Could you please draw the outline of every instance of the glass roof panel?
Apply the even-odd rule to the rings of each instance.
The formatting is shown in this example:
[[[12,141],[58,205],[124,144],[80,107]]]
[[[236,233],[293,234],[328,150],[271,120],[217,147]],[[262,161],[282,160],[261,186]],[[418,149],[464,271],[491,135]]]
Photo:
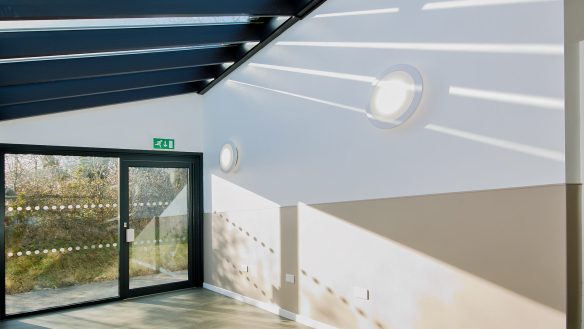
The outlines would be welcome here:
[[[168,17],[146,18],[126,18],[104,19],[82,19],[60,20],[36,20],[14,21],[0,21],[0,32],[42,30],[57,30],[119,28],[153,27],[176,26],[186,25],[189,26],[195,25],[234,24],[242,24],[250,22],[250,16],[202,16],[200,17]]]

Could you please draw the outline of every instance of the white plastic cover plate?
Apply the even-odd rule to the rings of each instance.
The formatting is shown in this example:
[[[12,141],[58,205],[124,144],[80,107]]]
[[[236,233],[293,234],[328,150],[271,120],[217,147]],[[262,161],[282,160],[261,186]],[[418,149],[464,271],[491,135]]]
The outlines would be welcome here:
[[[126,232],[126,242],[134,242],[135,238],[135,230],[133,229],[127,229]]]

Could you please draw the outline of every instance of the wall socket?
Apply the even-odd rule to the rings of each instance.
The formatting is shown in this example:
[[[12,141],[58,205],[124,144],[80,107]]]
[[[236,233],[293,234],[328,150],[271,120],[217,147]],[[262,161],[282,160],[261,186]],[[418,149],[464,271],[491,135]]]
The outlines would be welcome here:
[[[291,274],[286,274],[285,277],[285,281],[288,283],[294,284],[295,282],[295,275]]]
[[[353,296],[356,298],[365,300],[369,300],[370,297],[369,290],[365,288],[354,287],[353,290]]]
[[[241,272],[245,272],[245,273],[249,272],[249,268],[248,265],[240,265],[240,270]]]

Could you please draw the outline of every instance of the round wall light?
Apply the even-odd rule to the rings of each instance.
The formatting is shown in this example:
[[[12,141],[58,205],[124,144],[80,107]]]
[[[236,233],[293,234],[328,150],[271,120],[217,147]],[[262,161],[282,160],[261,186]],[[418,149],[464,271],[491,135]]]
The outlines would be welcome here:
[[[403,123],[414,113],[418,106],[422,97],[423,85],[422,77],[419,71],[411,65],[396,65],[385,71],[381,77],[375,80],[372,84],[372,91],[370,103],[367,109],[367,116],[372,124],[381,128],[393,128]]]
[[[229,172],[233,170],[237,166],[238,162],[238,150],[234,143],[227,143],[221,147],[219,158],[219,162],[221,170],[225,172]]]

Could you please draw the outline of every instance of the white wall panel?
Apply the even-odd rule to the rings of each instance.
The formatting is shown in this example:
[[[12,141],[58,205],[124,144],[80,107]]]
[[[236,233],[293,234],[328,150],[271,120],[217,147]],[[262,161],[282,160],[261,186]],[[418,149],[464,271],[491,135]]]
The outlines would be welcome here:
[[[205,151],[208,173],[221,176],[281,205],[292,205],[298,202],[315,203],[565,183],[564,142],[564,109],[563,2],[556,0],[449,1],[436,3],[425,0],[366,1],[360,0],[329,0],[309,17],[297,24],[235,72],[229,79],[213,89],[204,98]],[[370,91],[368,80],[394,64],[410,64],[421,70],[425,83],[425,92],[420,109],[404,126],[388,131],[373,127],[362,112],[368,104]],[[241,166],[237,175],[220,173],[217,161],[219,148],[228,140],[235,140],[241,146]],[[259,67],[250,63],[272,65],[276,68]],[[211,199],[207,198],[206,210],[211,210]],[[208,196],[212,184],[207,179]],[[374,14],[373,9],[387,12]]]

